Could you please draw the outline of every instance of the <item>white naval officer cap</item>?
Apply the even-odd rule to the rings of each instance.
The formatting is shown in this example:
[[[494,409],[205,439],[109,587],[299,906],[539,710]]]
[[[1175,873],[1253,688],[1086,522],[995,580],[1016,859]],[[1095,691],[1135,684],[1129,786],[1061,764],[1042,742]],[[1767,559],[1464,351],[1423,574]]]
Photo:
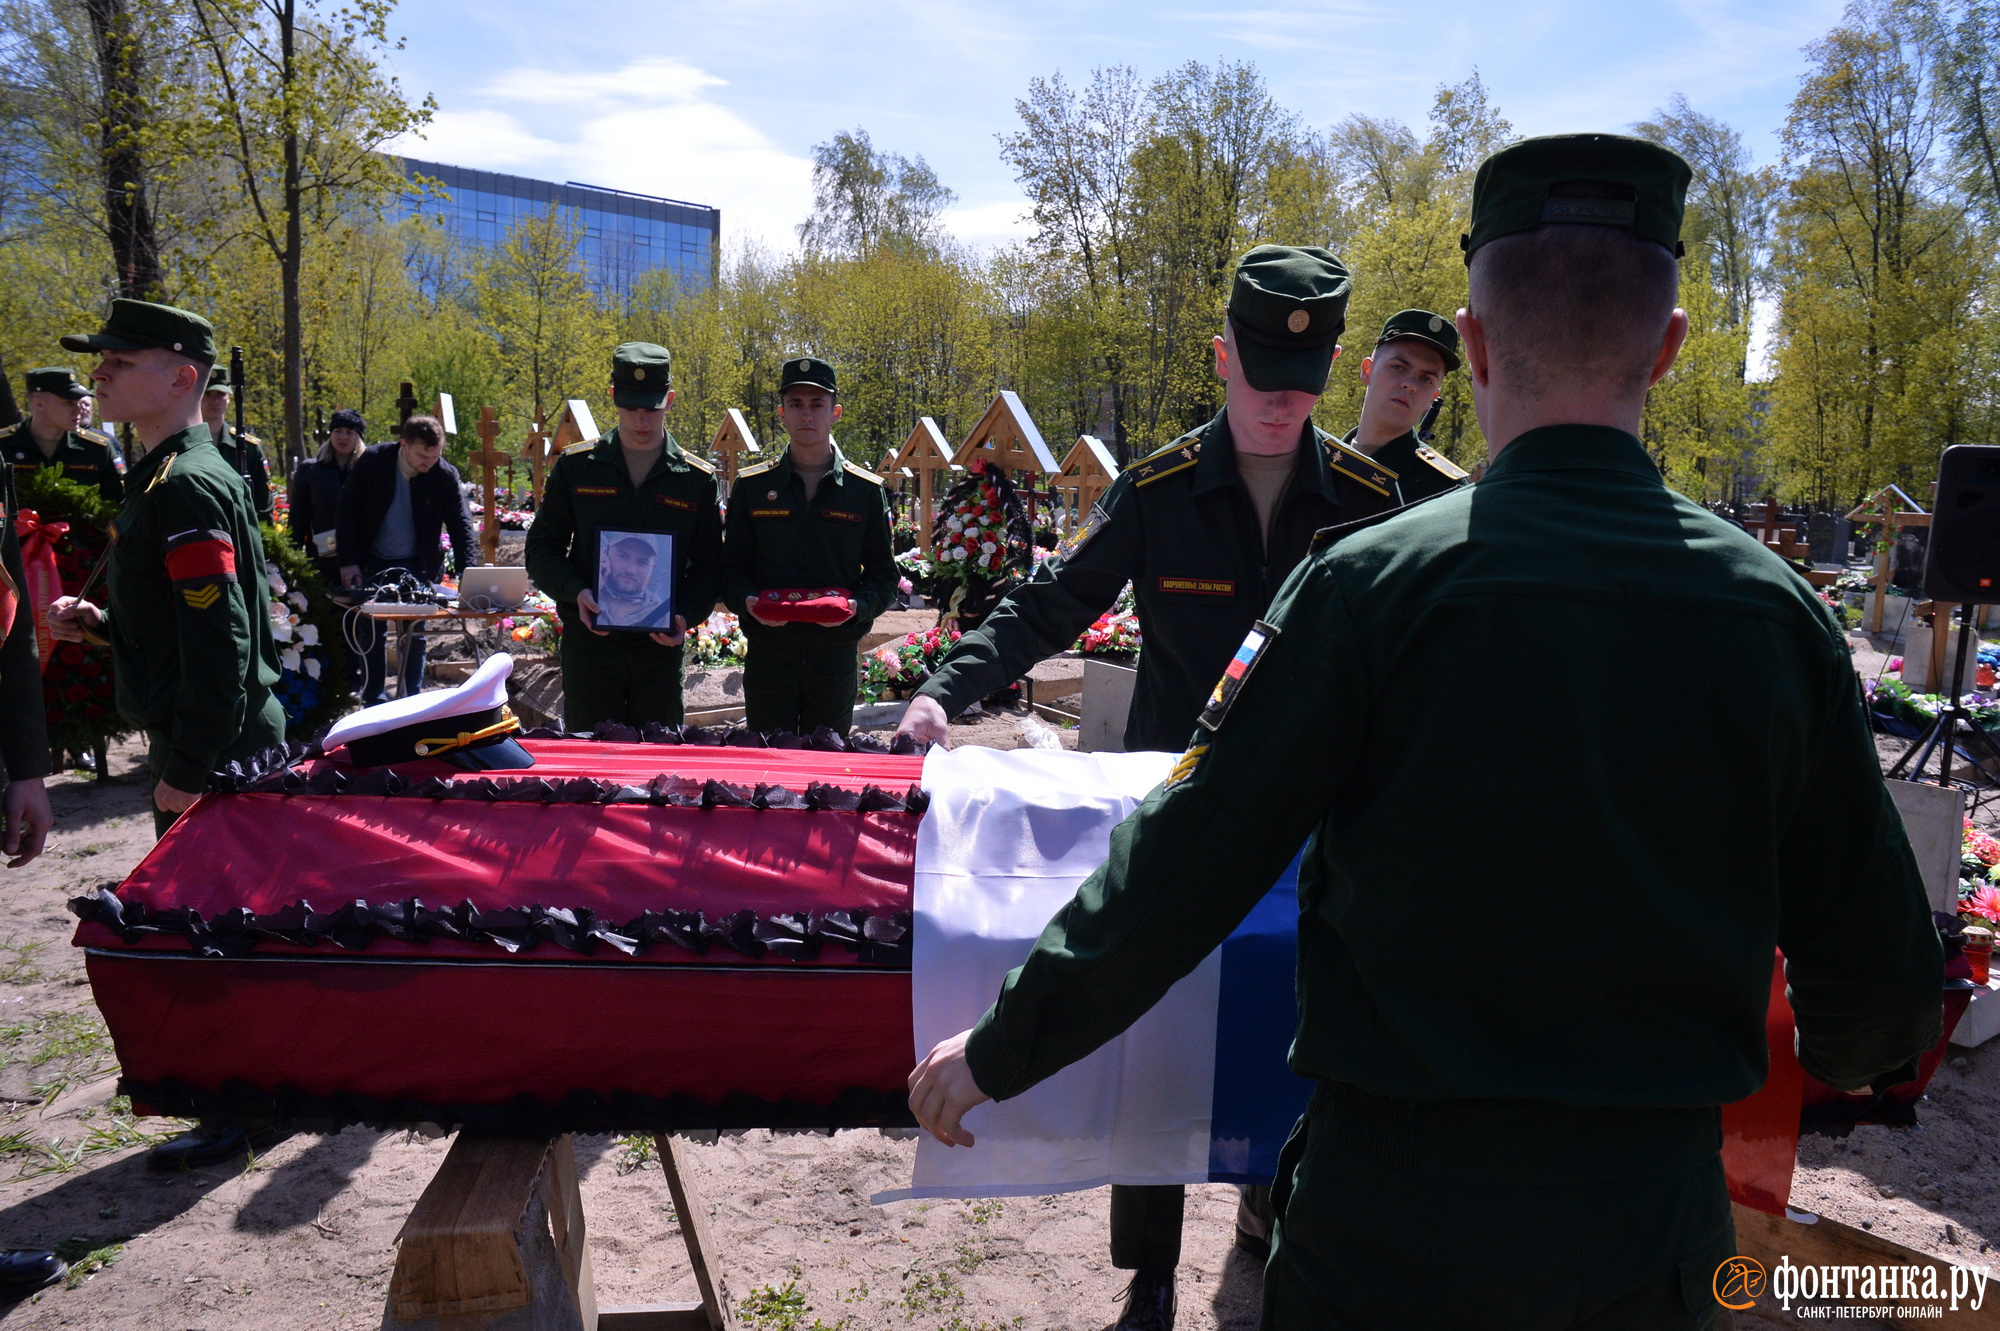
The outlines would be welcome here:
[[[365,708],[338,721],[321,742],[327,752],[346,745],[349,759],[358,767],[376,767],[437,757],[467,770],[490,770],[532,767],[535,759],[512,737],[521,727],[507,706],[506,681],[515,665],[511,655],[501,653],[488,657],[464,683],[449,689],[426,691]]]

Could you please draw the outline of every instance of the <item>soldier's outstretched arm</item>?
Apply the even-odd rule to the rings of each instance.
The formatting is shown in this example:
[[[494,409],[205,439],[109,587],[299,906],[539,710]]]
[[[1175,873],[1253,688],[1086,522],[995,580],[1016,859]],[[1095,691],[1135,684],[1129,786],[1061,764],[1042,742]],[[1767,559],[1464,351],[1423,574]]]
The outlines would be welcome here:
[[[1047,925],[1026,963],[1008,976],[998,999],[973,1030],[965,1060],[982,1091],[998,1099],[1018,1094],[1122,1032],[1226,939],[1271,885],[1330,807],[1354,763],[1353,736],[1372,692],[1336,582],[1319,559],[1307,559],[1290,577],[1265,621],[1252,631],[1204,710],[1191,745],[1169,776],[1113,834],[1110,856]]]
[[[919,694],[937,700],[947,716],[955,716],[980,698],[1013,682],[1041,661],[1069,649],[1086,628],[1115,603],[1120,591],[1143,570],[1145,534],[1142,515],[1132,480],[1122,477],[1106,494],[1083,528],[1027,581],[1010,592],[976,629],[962,637]]]
[[[1902,823],[1881,776],[1879,760],[1865,717],[1857,678],[1844,650],[1829,655],[1818,750],[1808,757],[1807,776],[1780,851],[1779,947],[1784,951],[1801,1063],[1816,1078],[1843,1090],[1899,1084],[1917,1076],[1916,1060],[1941,1037],[1942,950],[1922,879]]]

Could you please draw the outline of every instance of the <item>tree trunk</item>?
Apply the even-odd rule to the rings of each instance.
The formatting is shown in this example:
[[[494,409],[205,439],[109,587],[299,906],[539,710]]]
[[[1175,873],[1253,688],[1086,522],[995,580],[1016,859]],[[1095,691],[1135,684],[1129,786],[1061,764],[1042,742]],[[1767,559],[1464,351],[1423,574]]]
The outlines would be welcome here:
[[[304,458],[303,352],[300,277],[303,255],[301,177],[295,103],[295,0],[286,0],[280,25],[285,114],[283,204],[285,211],[285,241],[281,261],[283,341],[283,406],[285,445],[294,467]]]
[[[131,32],[131,20],[124,0],[85,0],[102,88],[100,152],[107,229],[122,296],[143,299],[157,298],[162,287],[158,244],[146,191],[145,165],[139,139],[144,120],[140,89],[143,45]]]

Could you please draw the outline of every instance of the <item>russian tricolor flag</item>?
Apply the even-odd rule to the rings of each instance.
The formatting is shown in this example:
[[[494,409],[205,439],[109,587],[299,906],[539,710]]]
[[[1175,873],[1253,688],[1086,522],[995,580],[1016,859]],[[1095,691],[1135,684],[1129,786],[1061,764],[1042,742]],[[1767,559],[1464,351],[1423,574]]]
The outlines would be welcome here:
[[[1012,1101],[977,1107],[965,1120],[979,1145],[951,1150],[924,1136],[919,1143],[912,1186],[873,1199],[1034,1195],[1112,1184],[1270,1183],[1283,1142],[1310,1097],[1310,1084],[1288,1071],[1285,1056],[1295,1029],[1297,858],[1231,937],[1121,1037]],[[1107,856],[1110,832],[1173,767],[1174,754],[1101,754],[969,747],[929,757],[922,781],[932,800],[919,830],[915,867],[913,995],[916,1056],[974,1023],[992,1001],[1008,971],[1022,962],[1051,916]]]

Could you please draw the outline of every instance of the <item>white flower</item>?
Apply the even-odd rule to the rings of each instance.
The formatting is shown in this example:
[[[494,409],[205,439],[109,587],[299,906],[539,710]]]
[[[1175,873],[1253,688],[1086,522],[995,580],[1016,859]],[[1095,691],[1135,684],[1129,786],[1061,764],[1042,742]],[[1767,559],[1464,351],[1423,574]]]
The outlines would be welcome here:
[[[951,558],[956,561],[963,561],[967,556],[966,550],[958,547],[953,547],[949,552]]]
[[[306,624],[300,626],[298,630],[298,638],[301,645],[309,647],[319,645],[319,633],[316,625]]]
[[[956,533],[963,531],[965,527],[965,523],[960,517],[954,516],[947,520],[947,530],[951,532]]]
[[[304,594],[296,592],[287,593],[286,599],[299,610],[303,611],[308,609],[308,601]]]
[[[287,648],[280,653],[281,664],[284,669],[295,671],[300,669],[302,660],[300,652],[295,648]]]
[[[294,636],[291,624],[284,620],[274,620],[272,626],[273,639],[278,642],[290,642]]]
[[[320,678],[322,666],[320,661],[316,658],[305,658],[303,662],[303,669],[308,678],[315,679]]]
[[[995,554],[999,547],[992,541],[982,542],[980,549],[981,553],[988,556]]]

